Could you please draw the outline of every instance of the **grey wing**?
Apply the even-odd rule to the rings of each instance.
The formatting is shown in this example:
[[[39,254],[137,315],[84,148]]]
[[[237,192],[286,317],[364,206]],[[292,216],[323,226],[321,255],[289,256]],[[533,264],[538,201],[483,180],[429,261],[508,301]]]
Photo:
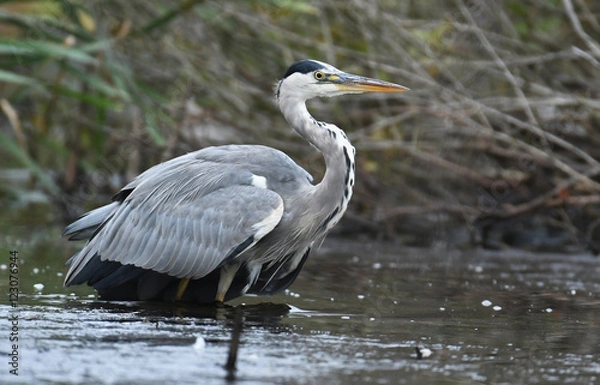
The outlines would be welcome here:
[[[285,183],[294,182],[310,184],[314,178],[305,170],[299,166],[286,154],[280,151],[267,146],[257,145],[227,145],[206,148],[197,152],[189,154],[201,159],[228,164],[237,164],[244,165],[250,171],[258,175],[266,176],[270,183]]]
[[[133,190],[121,204],[97,229],[82,251],[73,257],[65,282],[67,286],[94,256],[100,256],[101,260],[115,261],[125,265],[132,265],[177,277],[185,277],[195,279],[203,277],[224,263],[240,255],[276,227],[284,213],[283,200],[278,194],[268,189],[252,186],[252,173],[234,172],[226,167],[218,167],[225,176],[210,179],[206,174],[215,174],[215,171],[184,176],[182,183],[169,187],[170,178],[153,178],[147,181],[139,181]],[[232,180],[239,182],[231,185]],[[205,180],[199,185],[199,179]],[[205,188],[208,183],[210,189]]]
[[[266,146],[256,145],[226,145],[206,148],[178,157],[157,165],[145,171],[128,184],[115,196],[114,200],[125,200],[133,190],[139,191],[138,186],[142,186],[147,190],[160,191],[165,184],[178,183],[183,180],[184,186],[175,186],[184,189],[189,189],[191,181],[195,182],[192,188],[199,194],[226,186],[242,184],[254,184],[254,177],[265,178],[269,189],[276,192],[284,198],[296,195],[300,190],[312,185],[312,176],[305,170],[296,164],[291,158],[281,151]],[[178,182],[169,178],[173,175],[177,175]],[[163,194],[165,198],[169,198],[174,194]]]
[[[66,227],[61,235],[66,236],[70,236],[68,240],[86,240],[92,237],[97,229],[107,218],[111,217],[114,211],[118,209],[119,202],[113,202],[113,203],[100,207],[84,214],[77,220]]]

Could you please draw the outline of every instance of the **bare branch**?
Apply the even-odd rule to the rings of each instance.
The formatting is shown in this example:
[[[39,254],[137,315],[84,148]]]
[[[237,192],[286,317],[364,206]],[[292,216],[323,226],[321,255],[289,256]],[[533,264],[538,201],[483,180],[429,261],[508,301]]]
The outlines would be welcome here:
[[[596,42],[585,32],[577,15],[574,10],[571,0],[563,0],[563,4],[566,12],[573,27],[578,36],[585,42],[592,53],[596,58],[600,58],[600,45]]]

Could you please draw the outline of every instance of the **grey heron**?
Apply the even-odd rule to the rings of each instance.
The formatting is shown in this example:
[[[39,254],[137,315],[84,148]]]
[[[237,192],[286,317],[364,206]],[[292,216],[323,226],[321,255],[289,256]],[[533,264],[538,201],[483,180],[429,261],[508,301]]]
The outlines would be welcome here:
[[[312,176],[281,151],[261,145],[229,145],[209,147],[177,157],[148,169],[120,190],[109,204],[88,212],[66,227],[63,234],[71,240],[88,240],[82,250],[68,260],[70,267],[65,279],[65,286],[87,283],[98,291],[100,298],[111,300],[152,300],[221,303],[245,294],[270,295],[286,289],[296,278],[311,251],[320,246],[327,233],[339,222],[348,206],[355,180],[355,150],[343,130],[332,124],[318,121],[311,116],[306,106],[307,99],[365,92],[404,92],[406,87],[384,81],[346,73],[328,64],[314,60],[303,60],[292,65],[277,84],[275,91],[278,105],[286,120],[297,133],[322,153],[327,168],[320,183],[313,183]]]

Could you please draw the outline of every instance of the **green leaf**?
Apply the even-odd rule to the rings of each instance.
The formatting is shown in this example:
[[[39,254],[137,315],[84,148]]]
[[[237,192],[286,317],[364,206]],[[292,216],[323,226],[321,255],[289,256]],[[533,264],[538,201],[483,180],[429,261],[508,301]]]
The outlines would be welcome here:
[[[0,54],[9,54],[21,56],[35,56],[50,57],[68,59],[85,64],[97,64],[97,59],[85,52],[75,47],[70,47],[60,44],[47,41],[39,41],[35,40],[25,41],[19,41],[10,39],[0,40]]]
[[[13,72],[7,71],[0,69],[0,82],[4,82],[31,86],[44,88],[43,84],[39,80],[29,77],[17,74]]]
[[[120,104],[104,96],[87,93],[84,93],[77,91],[61,86],[55,86],[51,88],[58,93],[72,98],[77,100],[82,101],[100,108],[116,108]]]
[[[79,68],[72,66],[67,65],[66,68],[68,72],[72,74],[80,80],[90,85],[92,88],[101,93],[112,98],[117,98],[123,101],[130,101],[131,98],[127,89],[120,87],[116,87],[110,84],[106,81],[97,75],[93,73],[83,71]]]
[[[165,146],[166,142],[165,138],[161,134],[157,122],[156,116],[152,113],[149,110],[144,116],[145,125],[148,132],[150,136],[153,140],[156,145],[161,146]]]
[[[21,86],[25,86],[30,87],[43,94],[49,93],[44,84],[37,79],[7,71],[0,69],[0,82],[16,84]]]
[[[0,144],[8,153],[13,155],[21,164],[33,172],[36,177],[53,196],[58,194],[60,190],[58,186],[48,175],[21,147],[17,145],[12,137],[4,133],[0,132]]]
[[[104,39],[102,40],[94,41],[86,44],[78,45],[78,49],[82,50],[81,51],[90,53],[93,52],[97,52],[104,51],[108,49],[113,48],[112,47],[114,43],[114,39]]]
[[[141,82],[136,82],[137,87],[144,95],[148,97],[152,100],[160,104],[165,104],[170,102],[170,100],[166,97],[161,94],[155,89],[151,86],[143,83]]]

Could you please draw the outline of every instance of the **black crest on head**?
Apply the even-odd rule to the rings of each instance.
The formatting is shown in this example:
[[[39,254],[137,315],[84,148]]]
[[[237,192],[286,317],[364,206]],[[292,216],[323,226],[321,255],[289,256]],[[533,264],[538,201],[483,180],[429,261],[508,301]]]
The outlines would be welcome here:
[[[302,60],[290,66],[283,77],[286,78],[294,73],[300,73],[304,74],[312,72],[319,69],[323,69],[325,67],[319,63],[312,60]]]

